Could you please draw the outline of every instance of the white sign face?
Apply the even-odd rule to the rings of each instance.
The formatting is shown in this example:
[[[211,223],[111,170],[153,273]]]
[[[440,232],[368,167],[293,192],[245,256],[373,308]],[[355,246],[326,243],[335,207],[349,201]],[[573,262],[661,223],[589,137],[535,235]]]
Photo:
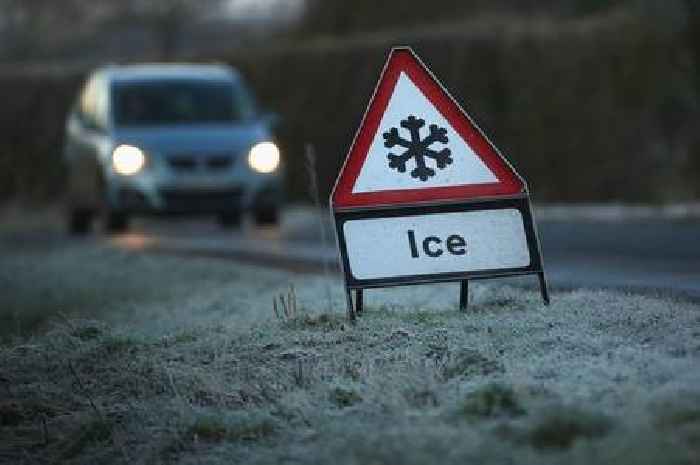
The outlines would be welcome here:
[[[522,214],[516,209],[499,209],[464,212],[438,213],[412,216],[351,220],[344,223],[343,230],[351,274],[358,280],[362,280],[456,272],[521,268],[529,266],[531,262]]]
[[[353,194],[389,190],[399,190],[481,184],[499,182],[497,178],[444,117],[403,71],[399,77],[394,90],[369,149],[366,159],[352,190]],[[410,155],[409,149],[415,142],[424,143],[434,139],[425,148],[431,150],[437,157],[440,152],[446,151],[449,161],[443,166],[437,164],[437,160],[430,159],[428,154],[425,162],[430,172],[424,179],[412,175],[417,165],[415,156],[402,160],[402,154]],[[397,172],[397,167],[390,166],[388,158],[390,152],[401,165],[402,172]],[[409,120],[410,116],[416,118],[415,127]],[[412,125],[418,140],[413,140]],[[387,141],[391,147],[387,147]]]

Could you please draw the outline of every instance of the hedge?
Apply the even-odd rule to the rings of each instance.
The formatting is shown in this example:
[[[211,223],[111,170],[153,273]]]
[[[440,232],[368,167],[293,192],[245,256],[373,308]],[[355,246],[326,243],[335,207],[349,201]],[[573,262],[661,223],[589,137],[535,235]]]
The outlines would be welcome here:
[[[494,22],[469,28],[465,25],[440,27],[438,32],[420,30],[353,39],[317,41],[232,51],[228,56],[196,57],[199,61],[222,60],[240,69],[250,82],[265,107],[282,115],[277,135],[287,160],[289,198],[307,198],[308,176],[304,167],[304,147],[308,142],[316,147],[319,182],[326,195],[346,154],[391,44],[411,45],[530,183],[535,200],[553,202],[613,201],[644,202],[671,202],[695,198],[700,194],[697,123],[699,114],[693,77],[697,71],[678,34],[651,28],[631,17],[615,16],[559,23],[534,19],[514,25]],[[19,197],[50,199],[61,193],[63,172],[60,162],[64,116],[84,75],[84,70],[0,72],[0,128],[0,199]]]

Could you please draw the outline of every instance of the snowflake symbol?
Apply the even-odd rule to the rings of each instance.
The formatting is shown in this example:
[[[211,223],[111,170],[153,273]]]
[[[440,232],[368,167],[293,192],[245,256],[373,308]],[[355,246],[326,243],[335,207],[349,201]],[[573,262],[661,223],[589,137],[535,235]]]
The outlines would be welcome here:
[[[409,141],[400,136],[398,128],[394,127],[383,134],[385,148],[392,148],[397,145],[408,149],[401,155],[389,153],[387,157],[389,161],[389,167],[395,169],[401,173],[406,172],[406,163],[414,157],[416,166],[411,172],[411,177],[426,181],[435,174],[435,170],[426,165],[426,157],[435,160],[437,168],[442,169],[453,162],[450,149],[444,148],[438,152],[430,148],[433,143],[440,142],[447,145],[448,140],[445,129],[433,124],[429,126],[430,134],[424,139],[420,139],[420,129],[425,125],[425,121],[410,114],[406,119],[400,122],[401,127],[409,130],[411,137]]]

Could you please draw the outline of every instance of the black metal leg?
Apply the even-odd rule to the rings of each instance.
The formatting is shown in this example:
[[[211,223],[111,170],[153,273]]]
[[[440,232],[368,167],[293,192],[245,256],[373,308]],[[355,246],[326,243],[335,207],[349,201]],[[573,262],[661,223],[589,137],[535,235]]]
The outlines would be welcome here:
[[[550,304],[550,300],[547,285],[545,276],[544,272],[539,272],[538,275],[539,280],[540,284],[540,288],[543,301],[544,301],[545,305],[549,305]]]
[[[361,315],[363,312],[363,290],[358,288],[355,292],[355,310],[356,314]]]
[[[348,318],[351,322],[355,322],[356,316],[353,305],[353,302],[351,290],[348,288],[346,288],[346,294],[347,308]]]
[[[462,280],[460,283],[460,302],[459,304],[461,312],[466,312],[468,307],[468,298],[469,300],[468,291],[469,285],[467,280]]]

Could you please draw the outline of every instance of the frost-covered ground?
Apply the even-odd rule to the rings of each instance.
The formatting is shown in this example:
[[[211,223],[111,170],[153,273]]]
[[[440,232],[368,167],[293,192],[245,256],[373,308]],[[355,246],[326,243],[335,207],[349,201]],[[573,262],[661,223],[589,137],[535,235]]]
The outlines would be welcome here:
[[[0,325],[4,341],[0,348],[0,463],[239,463],[246,464],[305,463],[375,464],[526,463],[694,464],[700,456],[700,306],[696,303],[594,290],[553,293],[553,305],[544,308],[538,294],[496,282],[472,285],[472,305],[469,314],[458,313],[456,285],[424,286],[368,292],[368,310],[354,327],[345,322],[341,284],[335,279],[244,266],[226,261],[131,254],[94,242],[66,242],[36,246],[0,241]],[[274,316],[272,297],[286,292],[294,285],[298,310],[291,318]]]

